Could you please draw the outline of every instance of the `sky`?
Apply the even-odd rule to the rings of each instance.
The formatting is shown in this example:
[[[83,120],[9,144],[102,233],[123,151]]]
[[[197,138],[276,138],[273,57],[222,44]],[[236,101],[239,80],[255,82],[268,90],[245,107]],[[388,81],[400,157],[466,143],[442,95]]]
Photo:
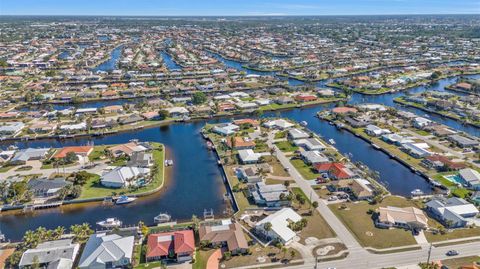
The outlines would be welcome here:
[[[388,14],[480,14],[480,0],[0,0],[0,15],[102,15],[165,16],[233,16],[282,15],[365,15]]]

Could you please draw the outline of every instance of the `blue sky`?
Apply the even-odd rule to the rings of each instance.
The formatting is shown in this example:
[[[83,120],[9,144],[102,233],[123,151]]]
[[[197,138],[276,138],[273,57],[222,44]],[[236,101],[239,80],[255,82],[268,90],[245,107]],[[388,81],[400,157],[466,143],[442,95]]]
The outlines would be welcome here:
[[[188,16],[192,15],[205,16],[252,15],[340,15],[403,14],[480,14],[480,0],[275,0],[153,0],[0,0],[0,15],[147,15],[170,16]]]

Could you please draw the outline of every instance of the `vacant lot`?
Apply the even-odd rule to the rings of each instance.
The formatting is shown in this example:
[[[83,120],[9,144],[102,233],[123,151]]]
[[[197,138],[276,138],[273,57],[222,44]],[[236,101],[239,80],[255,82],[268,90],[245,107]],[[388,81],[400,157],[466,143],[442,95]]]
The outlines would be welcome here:
[[[300,159],[291,159],[290,161],[297,170],[302,176],[305,179],[310,180],[315,179],[321,175],[315,171],[312,166],[310,166],[304,163],[304,161]]]

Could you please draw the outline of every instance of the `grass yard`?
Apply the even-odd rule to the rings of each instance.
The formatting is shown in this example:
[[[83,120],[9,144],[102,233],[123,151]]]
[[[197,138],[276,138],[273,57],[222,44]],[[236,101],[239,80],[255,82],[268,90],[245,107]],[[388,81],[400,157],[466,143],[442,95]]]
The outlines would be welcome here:
[[[279,139],[286,138],[287,134],[287,131],[280,131],[276,133],[275,132],[274,139]]]
[[[268,263],[276,261],[280,261],[284,259],[292,259],[291,251],[293,250],[295,254],[294,253],[293,259],[301,259],[300,253],[292,248],[288,248],[286,253],[284,253],[279,249],[273,246],[263,247],[257,244],[250,247],[252,254],[250,255],[245,255],[233,256],[231,260],[225,261],[220,261],[220,265],[224,264],[226,268],[233,268],[242,266],[255,265],[262,264],[257,261],[257,257],[266,257],[266,263]]]
[[[430,242],[436,242],[454,239],[466,238],[469,237],[480,236],[480,227],[475,227],[477,228],[454,229],[452,232],[448,232],[442,235],[441,233],[435,234],[434,234],[430,232],[425,232],[426,239]]]
[[[15,167],[16,166],[4,166],[0,168],[0,173],[2,173],[6,172]]]
[[[317,239],[331,238],[336,236],[335,232],[333,231],[325,220],[320,214],[317,210],[313,210],[313,214],[311,216],[309,215],[302,214],[302,217],[306,218],[308,222],[306,227],[300,232],[300,239],[301,237],[300,243],[305,244],[305,239],[312,237],[319,238]]]
[[[400,207],[413,206],[417,206],[414,201],[410,201],[400,197],[392,196],[388,196],[380,203],[375,205],[371,205],[366,202],[346,203],[347,209],[340,209],[340,204],[336,204],[328,206],[334,213],[348,228],[357,238],[362,246],[381,249],[384,248],[403,246],[417,244],[411,232],[400,229],[382,229],[376,228],[372,219],[372,216],[366,213],[370,209],[376,209],[381,206],[395,206]]]
[[[278,148],[283,152],[293,152],[297,150],[298,150],[299,147],[292,144],[291,142],[287,141],[280,141],[275,143]]]
[[[442,260],[442,264],[448,267],[449,268],[456,269],[462,266],[469,265],[471,266],[475,261],[478,264],[480,264],[480,256],[469,256],[467,257],[457,258]]]
[[[208,259],[213,252],[215,252],[216,249],[212,249],[207,251],[197,249],[195,253],[195,262],[192,266],[192,269],[205,269],[207,265]]]
[[[114,193],[119,194],[123,193],[126,194],[138,194],[146,192],[152,191],[162,186],[164,181],[164,173],[165,165],[164,167],[165,153],[164,146],[159,143],[151,143],[154,147],[153,154],[154,161],[158,168],[158,170],[153,177],[152,181],[148,185],[136,189],[120,188],[121,189],[109,188],[103,187],[100,183],[100,176],[94,174],[88,179],[86,184],[82,187],[82,193],[79,199],[110,196]]]
[[[270,178],[266,178],[264,182],[266,182],[264,183],[268,185],[279,184],[284,184],[285,180],[279,180]],[[294,181],[292,180],[286,180],[290,182],[290,183],[294,183]]]
[[[99,146],[94,146],[94,148],[93,150],[88,157],[91,162],[101,160],[105,155],[105,150],[108,146],[109,147],[114,145],[105,146],[107,145],[103,145]]]
[[[272,172],[271,174],[275,176],[288,177],[290,176],[281,163],[280,163],[276,157],[272,156],[266,156],[265,158],[269,157],[268,160],[266,159],[268,163],[272,168]]]
[[[291,159],[290,161],[297,170],[302,176],[304,178],[308,180],[316,179],[316,178],[320,176],[320,174],[315,171],[312,166],[307,165],[303,160],[299,159]]]
[[[245,209],[249,207],[256,207],[256,205],[250,203],[248,199],[241,190],[237,192],[233,192],[233,194],[237,203],[238,209],[239,209],[238,214],[242,214]],[[232,188],[236,187],[237,185],[239,189],[246,188],[246,184],[240,182],[235,174],[233,168],[236,166],[224,166],[227,178]]]

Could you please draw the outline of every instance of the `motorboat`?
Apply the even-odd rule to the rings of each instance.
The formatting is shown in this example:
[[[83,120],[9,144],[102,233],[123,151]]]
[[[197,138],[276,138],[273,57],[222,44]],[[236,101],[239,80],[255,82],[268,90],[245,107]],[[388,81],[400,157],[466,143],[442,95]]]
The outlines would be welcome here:
[[[336,143],[334,139],[330,139],[328,140],[331,145],[335,145]]]
[[[173,160],[165,160],[164,164],[165,162],[165,166],[173,166]]]
[[[413,189],[415,190],[411,191],[412,196],[419,196],[424,195],[424,192],[419,189]]]
[[[170,221],[171,220],[171,216],[169,214],[165,213],[160,213],[160,214],[154,217],[154,222],[157,223],[165,223]]]
[[[136,200],[138,198],[134,197],[130,197],[123,195],[119,197],[115,202],[116,206],[117,205],[127,204],[132,202]]]
[[[309,125],[308,124],[306,121],[302,121],[301,120],[300,125],[305,126]]]
[[[107,219],[100,221],[96,222],[96,224],[104,228],[113,228],[118,227],[122,225],[122,221],[116,218],[107,218]]]

